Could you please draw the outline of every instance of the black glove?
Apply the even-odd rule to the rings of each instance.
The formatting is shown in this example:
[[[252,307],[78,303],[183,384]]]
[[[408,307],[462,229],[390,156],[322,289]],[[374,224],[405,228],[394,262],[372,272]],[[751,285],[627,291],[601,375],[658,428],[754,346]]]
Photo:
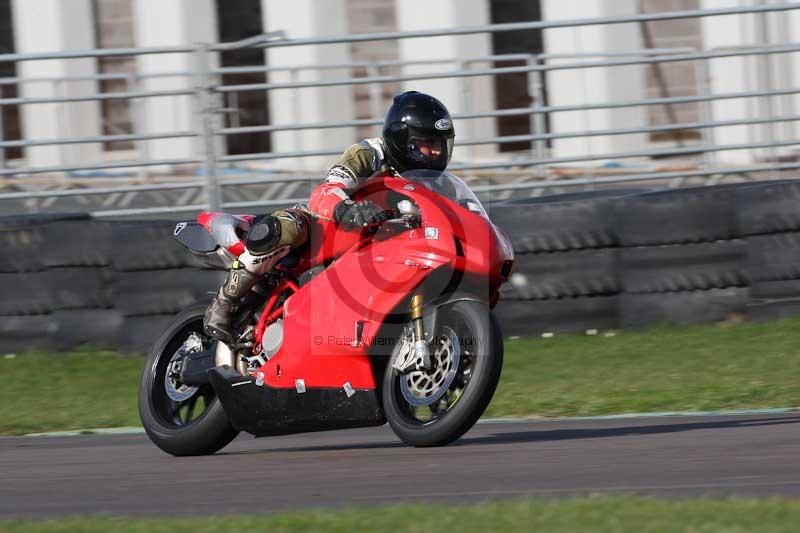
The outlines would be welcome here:
[[[376,225],[388,219],[388,215],[371,201],[365,200],[355,203],[346,200],[339,203],[334,209],[333,217],[336,223],[347,229],[361,228]]]

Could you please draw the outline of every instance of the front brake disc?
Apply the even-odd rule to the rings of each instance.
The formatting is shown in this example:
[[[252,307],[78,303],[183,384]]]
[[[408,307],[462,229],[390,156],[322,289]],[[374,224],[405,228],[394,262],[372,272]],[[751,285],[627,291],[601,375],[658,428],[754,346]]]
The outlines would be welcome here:
[[[459,367],[461,356],[460,344],[457,336],[451,328],[445,326],[436,342],[436,346],[432,356],[433,367],[429,370],[416,370],[401,377],[400,386],[404,398],[411,406],[420,407],[432,405],[440,400],[453,383]]]

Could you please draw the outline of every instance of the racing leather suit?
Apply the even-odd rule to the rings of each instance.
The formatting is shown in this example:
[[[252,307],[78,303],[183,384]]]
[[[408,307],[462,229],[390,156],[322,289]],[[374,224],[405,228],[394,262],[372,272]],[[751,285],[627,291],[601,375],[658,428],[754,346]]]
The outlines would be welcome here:
[[[313,190],[308,206],[300,206],[276,211],[269,215],[255,217],[245,239],[245,250],[233,264],[226,280],[206,312],[204,323],[206,332],[217,339],[230,342],[230,322],[238,307],[240,301],[267,272],[282,258],[308,241],[311,217],[333,221],[336,208],[341,202],[352,203],[350,196],[357,187],[372,175],[379,172],[396,172],[387,160],[383,138],[370,138],[350,146],[330,169],[324,181]]]

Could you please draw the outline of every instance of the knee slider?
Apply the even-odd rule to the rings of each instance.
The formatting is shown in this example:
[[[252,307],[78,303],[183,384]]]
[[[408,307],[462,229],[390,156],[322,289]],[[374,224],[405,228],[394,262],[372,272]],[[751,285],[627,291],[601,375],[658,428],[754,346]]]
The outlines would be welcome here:
[[[281,240],[282,230],[280,221],[275,217],[271,215],[255,218],[253,225],[245,237],[245,245],[250,252],[257,255],[266,254],[276,249]]]

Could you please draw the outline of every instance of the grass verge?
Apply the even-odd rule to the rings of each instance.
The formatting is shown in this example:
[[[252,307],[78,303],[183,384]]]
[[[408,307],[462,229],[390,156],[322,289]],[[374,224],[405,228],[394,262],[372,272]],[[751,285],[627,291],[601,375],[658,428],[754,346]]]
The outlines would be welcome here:
[[[0,357],[0,374],[3,382],[0,389],[0,434],[15,435],[37,432],[89,428],[140,426],[137,408],[137,389],[144,362],[142,357],[121,357],[112,352],[87,350],[60,356],[50,356],[42,354],[25,354],[12,358]]]
[[[498,390],[486,416],[585,416],[636,412],[796,406],[800,404],[800,345],[797,341],[800,318],[764,324],[713,325],[684,328],[660,328],[642,332],[622,332],[612,336],[559,336],[547,339],[507,340],[504,370]],[[0,358],[0,376],[4,377],[0,393],[0,434],[23,434],[32,432],[139,425],[136,403],[137,386],[144,359],[137,357],[120,357],[112,353],[89,350],[57,357],[29,353],[12,358]]]
[[[497,503],[486,503],[470,506],[401,505],[379,508],[326,511],[307,511],[255,517],[184,519],[136,519],[114,518],[64,519],[45,521],[0,521],[0,529],[9,533],[24,532],[190,532],[197,533],[257,530],[275,532],[324,531],[328,532],[379,531],[415,532],[456,530],[462,532],[514,531],[647,533],[668,531],[673,532],[794,532],[800,522],[800,502],[787,500],[728,499],[724,500],[699,499],[674,501],[635,497],[590,498],[556,501],[527,500]]]
[[[569,336],[506,342],[506,358],[498,392],[488,410],[487,416],[517,416],[530,414],[548,416],[588,416],[637,412],[742,408],[790,407],[800,404],[800,318],[774,322],[709,325],[680,328],[658,328],[640,332],[620,332],[613,336]]]

